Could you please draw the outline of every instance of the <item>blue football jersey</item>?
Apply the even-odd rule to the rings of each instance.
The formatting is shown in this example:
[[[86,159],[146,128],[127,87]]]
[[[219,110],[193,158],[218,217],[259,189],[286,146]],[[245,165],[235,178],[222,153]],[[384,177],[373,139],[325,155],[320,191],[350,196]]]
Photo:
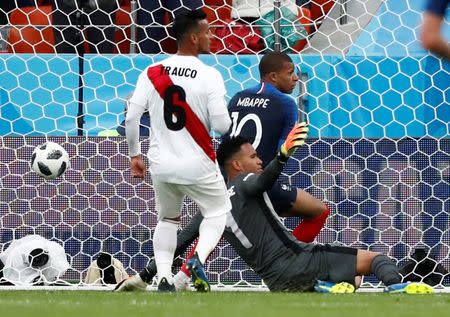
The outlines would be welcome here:
[[[426,9],[425,10],[436,15],[440,16],[444,16],[445,14],[446,9],[448,6],[450,2],[450,0],[428,0],[426,5]]]
[[[287,135],[298,119],[298,109],[297,105],[292,97],[283,93],[268,83],[261,83],[256,86],[239,92],[230,100],[228,108],[229,113],[232,120],[232,125],[229,131],[224,137],[242,136],[250,140],[263,162],[264,167],[274,158]]]

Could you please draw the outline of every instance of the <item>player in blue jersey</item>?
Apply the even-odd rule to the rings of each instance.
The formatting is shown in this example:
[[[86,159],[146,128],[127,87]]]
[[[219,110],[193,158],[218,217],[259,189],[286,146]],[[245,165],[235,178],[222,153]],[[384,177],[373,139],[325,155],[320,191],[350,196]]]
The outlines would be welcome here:
[[[244,90],[233,96],[229,103],[228,108],[229,113],[232,120],[232,126],[230,130],[224,137],[224,139],[239,135],[251,140],[253,146],[258,152],[264,167],[273,159],[287,135],[294,125],[298,120],[298,107],[294,100],[290,95],[297,84],[299,78],[296,73],[296,70],[291,58],[285,53],[281,52],[269,52],[262,57],[259,66],[261,81],[258,85]]]
[[[258,154],[264,167],[275,157],[289,132],[298,120],[298,106],[290,94],[296,86],[299,79],[297,75],[295,66],[291,58],[285,52],[269,52],[264,55],[259,63],[260,83],[255,86],[237,93],[229,102],[228,110],[233,123],[229,131],[222,139],[225,139],[239,135],[251,141]],[[300,216],[304,219],[291,233],[301,242],[312,242],[323,226],[329,214],[329,210],[326,205],[303,190],[293,188],[296,198],[292,208],[280,216]]]
[[[439,56],[443,57],[448,60],[450,60],[450,46],[446,39],[442,37],[441,32],[441,28],[444,21],[445,16],[445,12],[450,2],[450,0],[428,0],[425,11],[423,19],[422,32],[422,41],[424,48],[429,50]]]

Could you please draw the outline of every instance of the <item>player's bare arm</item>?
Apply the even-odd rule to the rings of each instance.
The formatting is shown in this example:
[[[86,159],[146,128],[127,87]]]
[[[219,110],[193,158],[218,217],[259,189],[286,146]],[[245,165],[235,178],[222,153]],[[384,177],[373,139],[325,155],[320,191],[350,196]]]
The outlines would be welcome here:
[[[450,60],[450,46],[441,35],[441,28],[443,21],[443,17],[432,13],[426,12],[423,16],[424,21],[423,24],[422,34],[421,38],[424,48],[429,50],[438,55],[445,58],[445,59]]]
[[[281,217],[300,216],[306,219],[313,218],[322,214],[327,211],[327,206],[322,202],[307,192],[303,190],[297,188],[297,194],[296,199],[289,210],[285,212],[280,214]]]
[[[144,178],[146,174],[146,167],[142,157],[142,155],[139,155],[131,157],[130,161],[131,175],[136,178]]]

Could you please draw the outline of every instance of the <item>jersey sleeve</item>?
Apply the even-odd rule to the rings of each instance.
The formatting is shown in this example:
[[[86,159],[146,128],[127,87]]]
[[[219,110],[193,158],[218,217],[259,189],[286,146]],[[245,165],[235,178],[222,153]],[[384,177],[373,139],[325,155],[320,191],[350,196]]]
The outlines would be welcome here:
[[[286,212],[291,208],[297,197],[297,189],[288,185],[275,182],[274,186],[267,192],[276,213],[280,215]]]
[[[432,13],[438,16],[444,16],[447,7],[450,2],[449,0],[428,0],[426,4],[426,6],[425,10],[430,13]]]
[[[225,101],[225,96],[226,92],[224,82],[222,77],[220,73],[215,69],[211,68],[211,78],[209,83],[208,96],[208,111],[210,116],[211,124],[211,128],[216,132],[222,134],[228,132],[231,122]]]
[[[274,159],[269,163],[261,174],[247,174],[242,180],[241,187],[243,192],[248,196],[252,196],[259,195],[268,190],[273,186],[280,174],[284,166],[284,165],[279,162],[278,159]]]
[[[130,157],[140,154],[139,139],[139,131],[140,121],[142,114],[146,111],[147,107],[147,103],[152,86],[147,76],[146,71],[141,73],[138,79],[134,93],[129,102],[129,107],[127,111],[125,128],[127,141],[129,148],[129,153]]]
[[[278,149],[281,147],[290,131],[298,120],[298,109],[297,105],[293,99],[287,96],[285,100],[285,104],[283,108],[284,112],[284,125],[282,131],[282,133],[278,142]]]

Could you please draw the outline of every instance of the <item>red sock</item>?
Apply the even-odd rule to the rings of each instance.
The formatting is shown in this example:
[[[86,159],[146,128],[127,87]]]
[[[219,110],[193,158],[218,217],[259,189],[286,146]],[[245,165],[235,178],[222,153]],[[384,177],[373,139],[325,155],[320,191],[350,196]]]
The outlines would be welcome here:
[[[298,240],[302,242],[308,243],[313,241],[323,227],[330,212],[328,207],[322,214],[312,219],[302,220],[300,224],[294,229],[292,233],[296,238]]]
[[[187,261],[194,255],[195,251],[198,241],[198,239],[193,246],[192,250],[191,250],[182,266],[180,270],[185,273],[189,278],[191,275],[190,271],[187,268]]]

